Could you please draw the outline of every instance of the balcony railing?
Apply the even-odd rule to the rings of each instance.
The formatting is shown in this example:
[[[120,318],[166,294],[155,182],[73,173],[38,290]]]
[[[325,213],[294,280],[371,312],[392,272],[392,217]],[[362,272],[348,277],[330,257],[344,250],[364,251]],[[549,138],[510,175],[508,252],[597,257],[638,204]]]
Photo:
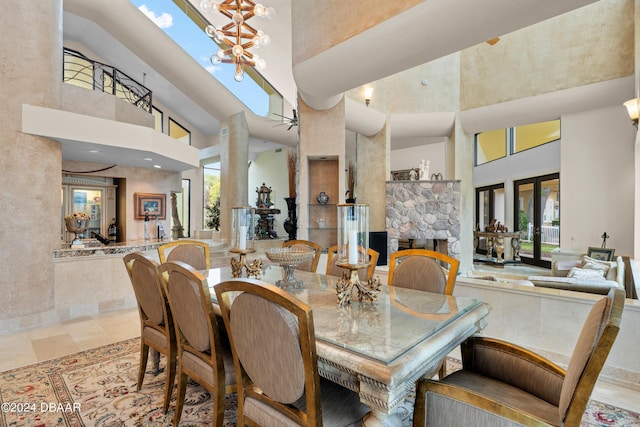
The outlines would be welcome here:
[[[151,113],[152,101],[152,93],[149,89],[116,68],[90,59],[75,51],[64,47],[63,72],[63,82],[93,90],[111,94],[132,104],[145,111]]]

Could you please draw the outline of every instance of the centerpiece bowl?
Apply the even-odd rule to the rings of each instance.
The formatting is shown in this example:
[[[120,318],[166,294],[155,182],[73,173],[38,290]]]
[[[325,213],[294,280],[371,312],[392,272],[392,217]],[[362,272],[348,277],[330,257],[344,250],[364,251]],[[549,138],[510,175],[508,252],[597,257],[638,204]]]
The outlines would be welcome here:
[[[83,233],[88,229],[89,225],[90,216],[83,212],[74,212],[74,213],[65,217],[65,224],[68,231],[74,233],[75,237],[71,243],[71,248],[84,247],[82,240],[80,236]]]
[[[297,266],[302,263],[311,260],[314,256],[314,250],[305,250],[300,248],[290,247],[286,248],[274,248],[268,249],[265,253],[266,257],[271,261],[278,264],[284,269],[285,275],[284,279],[276,281],[276,285],[280,287],[286,287],[301,288],[303,285],[303,280],[295,279],[294,272]]]

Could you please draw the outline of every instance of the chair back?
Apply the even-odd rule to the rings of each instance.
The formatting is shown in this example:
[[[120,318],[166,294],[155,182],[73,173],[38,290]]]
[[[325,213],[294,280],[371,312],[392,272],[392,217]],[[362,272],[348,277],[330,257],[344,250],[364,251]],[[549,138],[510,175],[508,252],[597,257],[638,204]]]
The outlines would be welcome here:
[[[390,256],[388,279],[389,286],[395,286],[420,290],[448,295],[452,295],[459,266],[458,260],[443,253],[424,249],[410,249],[394,252]],[[448,272],[446,275],[440,262],[444,262],[448,264]]]
[[[168,261],[183,261],[197,270],[208,270],[210,267],[210,248],[208,244],[204,242],[196,240],[181,239],[176,241],[170,242],[162,245],[157,248],[161,265]]]
[[[308,305],[278,287],[257,280],[247,279],[234,279],[216,285],[215,290],[232,348],[237,379],[238,386],[238,425],[268,425],[267,419],[273,419],[264,412],[279,412],[282,426],[292,422],[296,425],[322,425],[320,389],[312,311]]]
[[[299,248],[305,250],[314,250],[314,258],[298,265],[295,269],[312,272],[316,272],[319,261],[322,251],[322,247],[316,243],[306,240],[289,240],[284,242],[283,243],[282,247],[288,247]]]
[[[165,290],[170,304],[173,317],[179,337],[178,344],[182,347],[188,346],[200,352],[210,354],[214,353],[215,347],[219,342],[217,322],[211,302],[211,297],[206,279],[201,273],[191,266],[181,261],[168,261],[159,266],[158,270],[163,278]]]
[[[337,254],[338,246],[333,246],[328,249],[328,258],[326,270],[326,275],[341,277],[346,270],[336,264],[338,259]],[[371,279],[374,275],[379,256],[379,253],[373,249],[369,248],[368,252],[369,256],[369,268],[358,270],[358,273],[360,281],[365,282]],[[359,246],[359,249],[362,253],[363,248]]]
[[[604,364],[619,331],[625,300],[625,289],[614,287],[609,292],[607,296],[595,303],[585,321],[568,366],[560,394],[559,409],[561,418],[565,420],[565,425],[579,425],[590,398],[593,389]]]
[[[158,263],[152,259],[138,252],[125,255],[123,259],[136,297],[140,317],[143,324],[148,321],[156,325],[165,325],[168,321],[169,316],[166,303],[166,298],[161,284],[158,280],[157,271]]]

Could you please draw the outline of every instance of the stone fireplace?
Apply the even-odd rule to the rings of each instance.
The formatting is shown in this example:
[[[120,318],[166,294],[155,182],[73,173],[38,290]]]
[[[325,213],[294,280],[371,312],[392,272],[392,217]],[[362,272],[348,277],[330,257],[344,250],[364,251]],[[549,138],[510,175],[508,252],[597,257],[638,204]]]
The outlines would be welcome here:
[[[439,180],[437,181],[388,181],[386,187],[386,226],[389,253],[397,251],[400,243],[410,240],[417,241],[425,241],[427,245],[458,259],[460,254],[459,236],[460,232],[460,180]]]

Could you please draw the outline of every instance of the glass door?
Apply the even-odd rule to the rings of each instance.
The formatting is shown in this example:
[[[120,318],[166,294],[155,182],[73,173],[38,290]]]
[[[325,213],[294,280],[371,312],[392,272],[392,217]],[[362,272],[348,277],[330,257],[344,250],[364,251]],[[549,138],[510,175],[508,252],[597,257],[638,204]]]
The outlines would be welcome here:
[[[492,221],[503,224],[505,223],[505,199],[504,184],[498,184],[490,186],[476,188],[476,229],[479,231],[485,231],[486,227],[490,225]],[[476,250],[477,253],[486,254],[487,250],[487,244],[485,236],[478,239]]]
[[[516,230],[521,232],[522,237],[521,241],[520,256],[524,263],[550,268],[552,251],[559,247],[560,222],[560,208],[559,173],[521,180],[514,182],[514,190],[515,210],[514,214]]]

